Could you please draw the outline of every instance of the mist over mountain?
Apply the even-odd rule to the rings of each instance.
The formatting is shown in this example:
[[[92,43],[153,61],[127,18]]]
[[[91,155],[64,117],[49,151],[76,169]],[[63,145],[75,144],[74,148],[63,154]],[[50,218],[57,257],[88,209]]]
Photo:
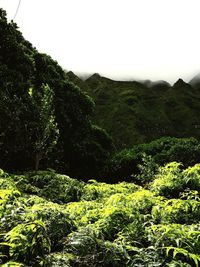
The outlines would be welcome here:
[[[96,106],[95,112],[93,118],[94,122],[106,129],[113,138],[117,148],[119,149],[133,146],[135,144],[147,142],[163,136],[188,137],[194,136],[200,138],[200,115],[199,111],[200,107],[200,75],[195,76],[189,83],[185,83],[181,78],[172,85],[165,81],[159,81],[153,82],[149,80],[137,81],[117,81],[101,76],[96,73],[84,81],[71,72],[68,72],[68,78],[84,90],[94,99]]]

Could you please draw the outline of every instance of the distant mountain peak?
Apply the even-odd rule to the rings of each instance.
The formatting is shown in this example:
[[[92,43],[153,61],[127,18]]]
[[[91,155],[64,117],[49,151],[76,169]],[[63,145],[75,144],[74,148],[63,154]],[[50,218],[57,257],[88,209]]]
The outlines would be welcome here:
[[[183,79],[179,78],[174,84],[173,87],[181,87],[186,85],[188,84],[184,82]]]
[[[95,80],[101,78],[100,74],[99,73],[95,73],[93,74],[89,77],[88,78],[87,80]]]

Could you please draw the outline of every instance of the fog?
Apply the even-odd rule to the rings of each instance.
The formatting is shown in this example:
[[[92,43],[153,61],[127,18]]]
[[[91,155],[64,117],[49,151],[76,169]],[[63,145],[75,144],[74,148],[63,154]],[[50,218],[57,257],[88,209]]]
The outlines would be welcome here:
[[[61,0],[57,1],[53,0],[21,0],[21,4],[15,20],[23,34],[39,51],[49,54],[65,69],[70,70],[80,75],[96,73],[117,80],[132,80],[136,79],[165,80],[173,84],[179,77],[188,82],[195,75],[200,72],[200,58],[199,49],[200,45],[199,30],[200,18],[199,14],[200,2],[196,0],[103,0]],[[14,18],[19,1],[17,0],[0,0],[0,6],[7,10],[9,20]]]

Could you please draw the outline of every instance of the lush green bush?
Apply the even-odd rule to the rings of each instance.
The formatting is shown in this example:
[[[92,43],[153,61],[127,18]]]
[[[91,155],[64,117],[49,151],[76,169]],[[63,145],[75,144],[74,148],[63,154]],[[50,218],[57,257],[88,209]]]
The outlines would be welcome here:
[[[124,182],[116,184],[97,183],[94,179],[84,183],[50,171],[46,172],[30,173],[23,175],[9,175],[1,172],[0,181],[2,188],[0,192],[0,231],[4,234],[0,236],[0,264],[7,264],[11,266],[42,266],[46,267],[55,266],[103,266],[107,267],[128,266],[132,267],[147,266],[157,267],[170,266],[181,266],[185,267],[194,266],[199,266],[200,260],[200,238],[199,215],[200,206],[199,185],[200,169],[199,164],[183,170],[181,163],[171,162],[164,167],[160,167],[152,182],[145,184],[145,188],[134,184]],[[65,189],[68,195],[63,194]]]
[[[107,241],[102,240],[97,237],[96,233],[97,232],[90,228],[82,228],[77,232],[75,232],[70,235],[67,241],[65,250],[76,255],[73,266],[88,267],[98,266],[107,267],[109,266],[114,267],[126,266],[130,260],[130,258],[126,250],[121,245]]]
[[[48,267],[69,267],[71,266],[70,262],[72,261],[73,257],[73,256],[68,253],[60,253],[56,252],[58,253],[52,253],[47,256],[46,255],[45,262],[45,266]]]
[[[100,200],[100,201],[104,198],[106,198],[116,193],[131,193],[137,191],[140,187],[132,183],[126,183],[124,182],[116,184],[112,184],[100,183],[94,180],[91,180],[84,186],[81,198],[81,200]]]
[[[49,202],[48,203],[42,204],[36,204],[31,207],[28,211],[30,214],[34,214],[35,218],[43,221],[45,225],[47,234],[51,242],[51,250],[54,251],[62,248],[62,238],[66,237],[71,232],[76,229],[76,228],[73,221],[69,218],[69,213],[65,211],[65,209],[57,204],[56,204]]]
[[[13,176],[13,178],[16,182],[17,187],[27,193],[32,194],[36,194],[39,196],[44,197],[49,200],[59,203],[67,203],[73,201],[77,201],[81,198],[82,188],[84,186],[83,182],[70,178],[69,176],[58,174],[53,171],[39,171],[37,172],[27,173],[26,175],[18,176]]]
[[[100,218],[100,214],[103,207],[104,206],[103,203],[92,201],[82,201],[78,202],[74,202],[70,203],[66,206],[66,211],[71,215],[69,215],[72,220],[74,221],[77,226],[85,226],[89,224],[93,223],[99,219]]]
[[[15,261],[11,261],[7,262],[7,263],[2,265],[2,267],[27,267],[27,265],[21,263],[13,262]]]
[[[21,196],[21,194],[18,190],[8,189],[3,189],[1,190],[0,191],[0,221],[1,219],[0,230],[1,232],[8,231],[10,230],[19,223],[21,223],[24,221],[25,205],[25,200],[19,196]]]
[[[184,170],[181,169],[182,165],[181,164],[176,162],[172,162],[163,167],[160,168],[159,171],[151,185],[151,190],[156,193],[156,194],[161,195],[168,197],[179,197],[181,192],[183,192],[189,189],[190,190],[195,190],[200,191],[200,164],[197,164]]]
[[[189,225],[173,224],[163,225],[159,224],[151,226],[146,229],[147,233],[147,237],[150,242],[159,250],[161,254],[166,252],[167,257],[172,258],[183,260],[187,261],[197,267],[199,266],[200,260],[199,250],[200,248],[200,238],[199,240],[200,232],[200,224],[193,225]]]
[[[157,224],[158,223],[175,223],[186,224],[197,223],[199,222],[200,214],[200,202],[194,199],[188,200],[175,199],[171,199],[161,202],[157,203],[157,205],[153,206],[152,210],[152,214]]]
[[[8,257],[12,258],[13,260],[21,262],[32,266],[38,264],[43,267],[44,256],[50,252],[50,241],[47,235],[45,227],[42,221],[33,221],[29,223],[20,224],[15,227],[4,236],[4,241],[0,245],[9,247],[8,253]]]
[[[123,180],[130,181],[134,181],[138,183],[145,183],[150,181],[148,180],[153,180],[153,177],[157,170],[158,165],[162,166],[170,162],[176,161],[182,163],[185,168],[192,166],[200,161],[200,144],[198,140],[194,138],[182,138],[168,137],[164,137],[148,143],[137,145],[130,149],[125,149],[114,155],[111,159],[108,165],[106,175],[108,177],[114,181],[119,181]],[[146,162],[146,158],[148,159]]]

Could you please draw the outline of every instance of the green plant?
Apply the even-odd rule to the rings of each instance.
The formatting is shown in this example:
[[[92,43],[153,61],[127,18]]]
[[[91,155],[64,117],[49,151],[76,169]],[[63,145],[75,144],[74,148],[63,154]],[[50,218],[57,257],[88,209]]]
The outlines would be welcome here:
[[[77,201],[81,197],[82,189],[84,183],[75,179],[70,178],[69,176],[58,174],[51,170],[47,171],[42,171],[26,173],[25,175],[21,176],[14,176],[13,178],[16,182],[17,187],[25,192],[35,194],[39,196],[44,197],[49,200],[59,203],[67,203],[73,201]]]
[[[159,225],[154,225],[146,229],[147,233],[147,237],[151,244],[157,248],[161,255],[165,252],[167,257],[171,259],[176,259],[181,260],[182,258],[186,260],[190,263],[198,266],[200,259],[199,253],[200,245],[200,228],[199,224],[190,225],[170,224],[166,225],[158,224]]]
[[[47,255],[50,251],[50,242],[48,237],[46,233],[46,229],[42,221],[37,220],[29,223],[20,224],[7,233],[4,238],[4,242],[0,243],[1,246],[9,246],[8,257],[12,258],[13,260],[21,262],[29,265],[40,264],[42,267],[46,253]]]
[[[197,223],[199,222],[200,212],[200,202],[192,199],[187,200],[175,199],[171,199],[161,202],[157,203],[157,205],[153,206],[152,211],[152,215],[154,219],[157,223],[177,223],[186,224]]]
[[[51,251],[53,251],[62,249],[62,239],[74,230],[76,229],[76,228],[73,221],[69,218],[69,213],[65,211],[65,209],[57,204],[49,202],[48,203],[38,204],[36,204],[31,207],[26,211],[28,212],[27,216],[28,218],[29,214],[34,214],[34,218],[43,222],[46,228],[46,231],[47,235],[51,242]]]

